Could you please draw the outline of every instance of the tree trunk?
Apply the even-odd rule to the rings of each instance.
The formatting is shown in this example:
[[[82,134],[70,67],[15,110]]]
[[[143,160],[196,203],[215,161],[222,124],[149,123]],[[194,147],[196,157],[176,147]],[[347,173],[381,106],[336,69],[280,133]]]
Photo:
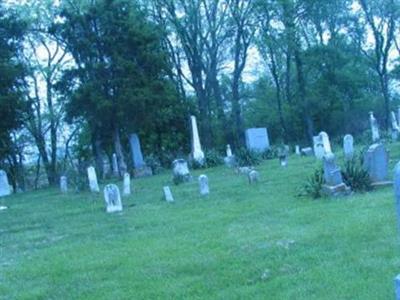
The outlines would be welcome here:
[[[127,166],[125,160],[121,143],[119,130],[117,126],[115,126],[113,136],[115,151],[117,157],[119,173],[121,177],[122,176],[127,172]]]

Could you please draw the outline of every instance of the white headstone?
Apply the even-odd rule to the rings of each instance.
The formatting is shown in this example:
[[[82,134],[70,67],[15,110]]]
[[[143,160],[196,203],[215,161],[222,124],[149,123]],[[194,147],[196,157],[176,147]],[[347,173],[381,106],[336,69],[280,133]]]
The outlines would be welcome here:
[[[317,159],[322,160],[325,154],[325,150],[323,144],[321,143],[319,144],[317,144],[315,148],[315,155]]]
[[[172,162],[173,167],[173,179],[175,183],[178,183],[190,181],[191,177],[187,162],[183,159],[177,159]]]
[[[174,199],[171,191],[169,186],[165,186],[163,187],[164,197],[167,202],[174,202]]]
[[[195,116],[191,116],[191,120],[192,138],[192,157],[198,164],[203,165],[205,161],[205,156],[203,151],[202,151],[199,134],[197,124],[196,118]]]
[[[370,123],[372,135],[372,140],[374,143],[379,141],[380,137],[378,124],[376,119],[375,118],[372,111],[371,113],[370,111]]]
[[[354,140],[352,135],[348,134],[344,136],[343,140],[343,144],[344,156],[346,160],[352,160],[352,159],[354,155]]]
[[[109,184],[105,186],[104,191],[104,196],[106,205],[106,209],[107,213],[119,212],[123,210],[120,194],[120,192],[118,186],[114,184]]]
[[[119,171],[117,155],[114,153],[113,152],[112,159],[112,164],[113,174],[115,177],[119,177]]]
[[[91,166],[87,168],[88,177],[90,190],[92,192],[100,192],[99,186],[98,184],[96,172],[94,167]]]
[[[67,177],[65,176],[61,176],[60,179],[60,189],[62,193],[67,193],[68,191],[68,184]]]
[[[231,148],[232,147],[228,144],[226,147],[226,157],[230,157],[233,156]]]
[[[257,171],[253,170],[248,173],[248,179],[250,184],[254,183],[258,183],[259,181],[259,173]]]
[[[367,171],[373,183],[380,183],[387,182],[388,171],[389,159],[389,155],[384,145],[382,144],[372,144],[369,148],[364,154],[364,167]]]
[[[0,197],[10,195],[11,193],[11,189],[9,184],[7,175],[5,171],[4,170],[0,170]]]
[[[295,147],[295,154],[297,155],[301,155],[301,152],[300,147],[301,146],[297,145]]]
[[[199,178],[199,186],[200,194],[201,196],[205,196],[209,194],[209,190],[208,177],[205,175],[200,175]]]
[[[130,175],[129,173],[125,173],[124,175],[123,184],[123,195],[126,196],[130,195],[131,193],[131,184]]]
[[[332,153],[331,145],[330,142],[328,134],[326,132],[322,131],[319,135],[320,137],[324,148],[325,154]]]
[[[250,128],[245,131],[245,134],[246,146],[248,150],[259,152],[263,152],[267,151],[270,147],[269,139],[267,129],[265,128]]]

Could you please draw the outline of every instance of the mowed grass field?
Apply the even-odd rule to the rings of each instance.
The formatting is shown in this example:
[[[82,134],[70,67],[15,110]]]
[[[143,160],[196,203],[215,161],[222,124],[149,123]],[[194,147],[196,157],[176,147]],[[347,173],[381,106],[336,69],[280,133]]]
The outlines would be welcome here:
[[[290,156],[288,168],[280,168],[278,160],[266,161],[258,167],[262,182],[250,187],[245,176],[236,174],[230,169],[222,167],[192,172],[195,179],[192,183],[176,186],[172,185],[170,172],[132,181],[133,195],[123,199],[124,211],[120,214],[105,214],[103,194],[93,195],[88,192],[77,194],[72,192],[63,196],[56,188],[15,195],[0,199],[0,205],[7,205],[8,209],[0,212],[0,299],[329,299],[394,299],[393,279],[400,270],[400,249],[392,187],[344,198],[315,200],[297,197],[299,187],[319,164],[314,159]],[[199,196],[197,177],[201,173],[208,174],[211,193],[206,199]],[[162,186],[170,184],[175,200],[174,205],[162,201]],[[400,157],[400,144],[391,144],[391,170]]]

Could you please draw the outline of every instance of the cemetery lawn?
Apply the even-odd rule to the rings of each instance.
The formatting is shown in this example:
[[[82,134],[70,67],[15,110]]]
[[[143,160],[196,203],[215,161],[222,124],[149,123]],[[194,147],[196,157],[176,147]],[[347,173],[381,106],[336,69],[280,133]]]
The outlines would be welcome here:
[[[171,184],[169,172],[149,178],[133,180],[134,195],[123,199],[124,210],[122,214],[105,214],[103,194],[93,195],[89,193],[61,195],[57,189],[48,189],[0,199],[0,205],[8,206],[8,210],[0,211],[0,299],[308,299],[394,299],[393,279],[400,270],[400,248],[397,231],[393,191],[391,187],[345,198],[314,200],[297,196],[299,186],[318,164],[313,159],[290,156],[287,169],[281,168],[277,160],[266,161],[259,168],[261,182],[256,186],[249,186],[244,175],[237,175],[230,169],[222,167],[193,172],[196,176],[204,172],[209,178],[211,194],[207,199],[199,197],[197,181],[185,185],[175,186]],[[172,205],[162,201],[162,186],[170,184],[176,202]],[[399,143],[391,146],[391,169],[400,158]]]

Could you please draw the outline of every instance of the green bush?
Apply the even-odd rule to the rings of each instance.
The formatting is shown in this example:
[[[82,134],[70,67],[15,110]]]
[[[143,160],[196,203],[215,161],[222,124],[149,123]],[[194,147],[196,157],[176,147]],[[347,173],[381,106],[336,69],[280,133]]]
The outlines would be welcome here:
[[[213,167],[218,166],[223,164],[224,162],[223,158],[217,150],[213,149],[205,152],[205,156],[206,164],[207,167]]]
[[[310,176],[304,184],[302,188],[302,192],[301,194],[312,197],[313,199],[317,199],[321,197],[322,195],[321,193],[323,182],[324,184],[323,169],[321,168],[315,170],[312,176]]]
[[[237,162],[239,166],[254,166],[258,165],[262,162],[263,156],[263,154],[258,152],[249,150],[245,148],[239,148],[235,154],[237,161]]]
[[[279,149],[280,147],[275,146],[271,146],[269,149],[261,153],[261,158],[265,160],[274,159],[278,158],[279,154]]]
[[[160,159],[156,156],[152,154],[151,154],[147,156],[146,155],[145,163],[146,161],[146,165],[152,169],[153,174],[159,174],[163,169]]]
[[[352,160],[346,161],[344,168],[342,169],[342,173],[343,179],[346,185],[350,186],[353,191],[358,192],[363,192],[368,191],[372,189],[371,180],[367,171],[363,167],[362,155],[358,157],[354,157]]]

